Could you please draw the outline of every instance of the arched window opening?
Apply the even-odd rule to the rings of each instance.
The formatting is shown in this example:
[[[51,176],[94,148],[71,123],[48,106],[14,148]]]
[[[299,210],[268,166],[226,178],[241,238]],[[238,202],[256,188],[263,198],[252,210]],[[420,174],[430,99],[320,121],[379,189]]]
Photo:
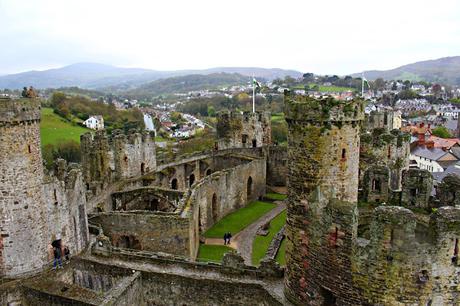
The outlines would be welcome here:
[[[195,181],[195,175],[193,174],[191,174],[189,178],[189,187],[191,187]]]
[[[252,141],[252,147],[255,148],[257,147],[257,141],[258,140],[254,139]]]
[[[217,197],[215,193],[214,193],[212,197],[212,202],[211,206],[212,212],[213,221],[216,222],[217,222],[218,216],[217,199]]]
[[[207,177],[208,176],[212,174],[212,170],[210,169],[209,168],[206,172]]]
[[[144,175],[145,173],[145,163],[141,163],[141,174]]]
[[[177,184],[178,182],[176,178],[174,178],[171,182],[171,187],[173,190],[177,190],[178,188]]]
[[[342,149],[341,157],[343,161],[344,160],[346,159],[346,149]]]
[[[252,177],[249,177],[247,181],[247,195],[248,199],[250,197],[252,193],[253,183]]]
[[[458,262],[458,255],[459,249],[458,242],[459,242],[457,237],[455,240],[454,251],[454,253],[452,258],[452,262],[453,264],[457,264]]]

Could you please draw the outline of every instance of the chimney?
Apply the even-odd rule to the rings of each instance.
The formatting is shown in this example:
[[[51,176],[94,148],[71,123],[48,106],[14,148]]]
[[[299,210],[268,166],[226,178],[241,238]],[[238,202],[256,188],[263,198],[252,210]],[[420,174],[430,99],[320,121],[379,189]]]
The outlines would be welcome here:
[[[434,147],[434,142],[433,141],[430,141],[426,142],[426,148],[429,149],[433,149]]]
[[[428,129],[432,128],[431,127],[431,123],[428,123]]]

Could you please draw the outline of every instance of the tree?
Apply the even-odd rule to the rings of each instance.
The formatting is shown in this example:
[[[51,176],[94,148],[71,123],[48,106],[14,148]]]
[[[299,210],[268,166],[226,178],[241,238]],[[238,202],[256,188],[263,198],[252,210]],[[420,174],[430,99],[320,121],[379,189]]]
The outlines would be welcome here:
[[[440,94],[442,90],[442,88],[440,84],[434,84],[432,88],[432,90],[433,94],[437,97],[439,97]]]
[[[57,107],[58,105],[66,100],[66,95],[62,92],[58,91],[54,91],[50,99],[50,102],[52,107]]]
[[[452,138],[452,136],[447,128],[443,126],[439,126],[432,130],[432,134],[438,137],[445,138]]]
[[[383,78],[378,78],[374,81],[374,85],[375,89],[379,90],[383,90],[385,87],[385,80],[384,82]]]
[[[210,105],[208,105],[207,110],[208,116],[213,117],[215,117],[216,113],[214,106]]]

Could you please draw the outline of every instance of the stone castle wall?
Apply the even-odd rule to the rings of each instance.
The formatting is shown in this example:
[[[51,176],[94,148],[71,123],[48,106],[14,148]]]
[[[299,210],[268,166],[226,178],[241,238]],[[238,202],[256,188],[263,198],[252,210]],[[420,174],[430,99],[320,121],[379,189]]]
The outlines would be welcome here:
[[[88,133],[81,136],[82,165],[83,169],[84,179],[87,184],[87,189],[91,191],[91,195],[97,195],[110,184],[120,180],[139,176],[154,171],[156,167],[155,149],[154,136],[146,132],[142,133],[132,132],[127,135],[122,134],[120,131],[114,131],[109,137],[105,131],[98,131],[94,134]]]
[[[47,240],[48,227],[48,219],[43,191],[43,169],[40,142],[40,101],[32,99],[24,99],[18,100],[0,99],[0,234],[0,275],[12,276],[34,271],[41,268],[48,260],[47,246],[51,242]]]
[[[217,145],[219,150],[234,148],[253,148],[271,145],[271,117],[269,112],[257,112],[253,113],[249,112],[244,112],[243,114],[236,112],[219,112],[217,120]]]
[[[72,254],[80,253],[89,244],[89,238],[87,217],[86,210],[86,187],[83,181],[81,169],[76,165],[72,165],[72,167],[68,167],[65,161],[61,159],[56,161],[55,168],[53,172],[45,176],[43,187],[45,201],[47,209],[47,215],[48,231],[47,236],[49,242],[60,239],[62,244],[68,246]]]
[[[285,114],[288,125],[288,197],[286,235],[287,240],[286,255],[285,293],[287,298],[296,304],[320,305],[329,303],[333,300],[340,305],[355,305],[359,299],[359,293],[351,280],[353,246],[357,235],[357,203],[360,123],[363,118],[363,104],[359,101],[342,102],[329,98],[318,100],[303,96],[294,96],[285,91]]]
[[[402,178],[402,171],[409,169],[410,141],[410,135],[397,130],[393,130],[389,132],[382,128],[377,128],[361,134],[360,163],[360,178],[361,186],[363,187],[363,180],[368,168],[375,165],[386,166],[390,171],[390,178],[389,185],[392,190],[401,190]]]

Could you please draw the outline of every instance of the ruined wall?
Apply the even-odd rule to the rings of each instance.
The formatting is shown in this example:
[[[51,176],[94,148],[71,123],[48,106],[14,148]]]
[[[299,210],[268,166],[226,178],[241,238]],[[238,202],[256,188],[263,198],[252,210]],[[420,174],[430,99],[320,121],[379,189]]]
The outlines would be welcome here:
[[[172,212],[177,208],[179,202],[183,195],[183,192],[155,187],[143,187],[124,191],[112,193],[111,195],[112,201],[112,206],[107,208],[105,211],[119,211],[142,210]]]
[[[360,140],[360,186],[363,186],[364,174],[370,166],[379,165],[388,167],[390,171],[390,179],[389,186],[391,190],[401,190],[402,171],[409,169],[410,141],[410,135],[397,130],[392,130],[389,132],[383,128],[376,128],[361,135]]]
[[[376,165],[370,167],[366,170],[362,184],[363,184],[363,200],[368,203],[388,203],[389,197],[390,186],[389,185],[390,177],[390,173],[389,169],[385,166],[380,166]]]
[[[430,204],[429,200],[430,198],[433,187],[433,180],[432,176],[430,172],[426,170],[416,169],[410,169],[403,172],[403,180],[401,200],[401,205],[407,207],[411,208],[415,207],[422,208],[428,208]]]
[[[99,194],[110,184],[119,180],[143,175],[156,169],[155,147],[154,136],[147,132],[142,133],[132,132],[126,135],[116,129],[109,137],[105,131],[97,131],[95,134],[87,133],[81,136],[82,163],[84,179],[91,196]]]
[[[45,176],[43,187],[44,196],[47,209],[47,214],[48,231],[46,234],[49,243],[55,240],[61,239],[62,245],[68,246],[72,254],[76,254],[83,250],[87,245],[89,241],[89,237],[86,210],[86,199],[85,195],[86,189],[81,171],[77,165],[67,166],[65,160],[58,159],[55,164],[54,171]]]
[[[43,192],[43,163],[41,154],[39,125],[40,121],[40,101],[33,99],[22,99],[18,100],[0,99],[0,275],[14,276],[40,269],[47,261],[48,230],[46,208]]]
[[[111,239],[113,245],[117,247],[143,250],[155,252],[162,252],[190,257],[191,256],[189,231],[190,223],[189,218],[183,218],[176,213],[156,213],[144,211],[116,212],[99,213],[89,219],[90,223],[101,225],[105,235]]]
[[[370,240],[360,244],[356,252],[355,269],[353,280],[361,289],[363,296],[363,303],[379,305],[455,305],[459,297],[458,273],[460,269],[454,259],[455,250],[460,228],[460,209],[449,207],[442,207],[435,213],[431,215],[430,222],[426,226],[419,224],[414,213],[405,208],[393,206],[382,206],[375,209],[371,226]]]
[[[287,151],[287,147],[281,146],[270,146],[269,149],[267,159],[267,184],[273,186],[286,186],[287,182],[286,183],[288,173],[287,160],[288,156]]]
[[[441,206],[453,206],[460,205],[460,177],[454,174],[450,174],[445,176],[441,183],[437,186],[436,195],[440,202]]]
[[[238,112],[219,112],[217,120],[217,148],[220,150],[232,148],[246,148],[267,146],[271,144],[271,117],[269,112],[257,112],[253,113],[249,112],[245,112],[242,114]]]
[[[329,98],[318,100],[303,96],[295,96],[286,90],[285,95],[285,114],[288,125],[288,202],[287,207],[285,296],[295,304],[320,305],[333,302],[342,305],[358,305],[360,300],[359,292],[351,280],[353,247],[357,237],[357,192],[358,188],[359,140],[360,122],[363,118],[363,105],[360,100],[345,102]]]
[[[204,232],[223,217],[250,202],[257,199],[265,194],[266,178],[266,164],[265,159],[255,159],[250,162],[246,163],[221,171],[215,172],[201,180],[194,189],[191,198],[192,207],[199,209],[200,231]]]
[[[150,305],[201,305],[252,305],[256,306],[281,305],[278,301],[268,294],[260,284],[240,283],[215,279],[208,279],[157,273],[151,273],[143,272],[143,285],[145,297],[145,301]]]

